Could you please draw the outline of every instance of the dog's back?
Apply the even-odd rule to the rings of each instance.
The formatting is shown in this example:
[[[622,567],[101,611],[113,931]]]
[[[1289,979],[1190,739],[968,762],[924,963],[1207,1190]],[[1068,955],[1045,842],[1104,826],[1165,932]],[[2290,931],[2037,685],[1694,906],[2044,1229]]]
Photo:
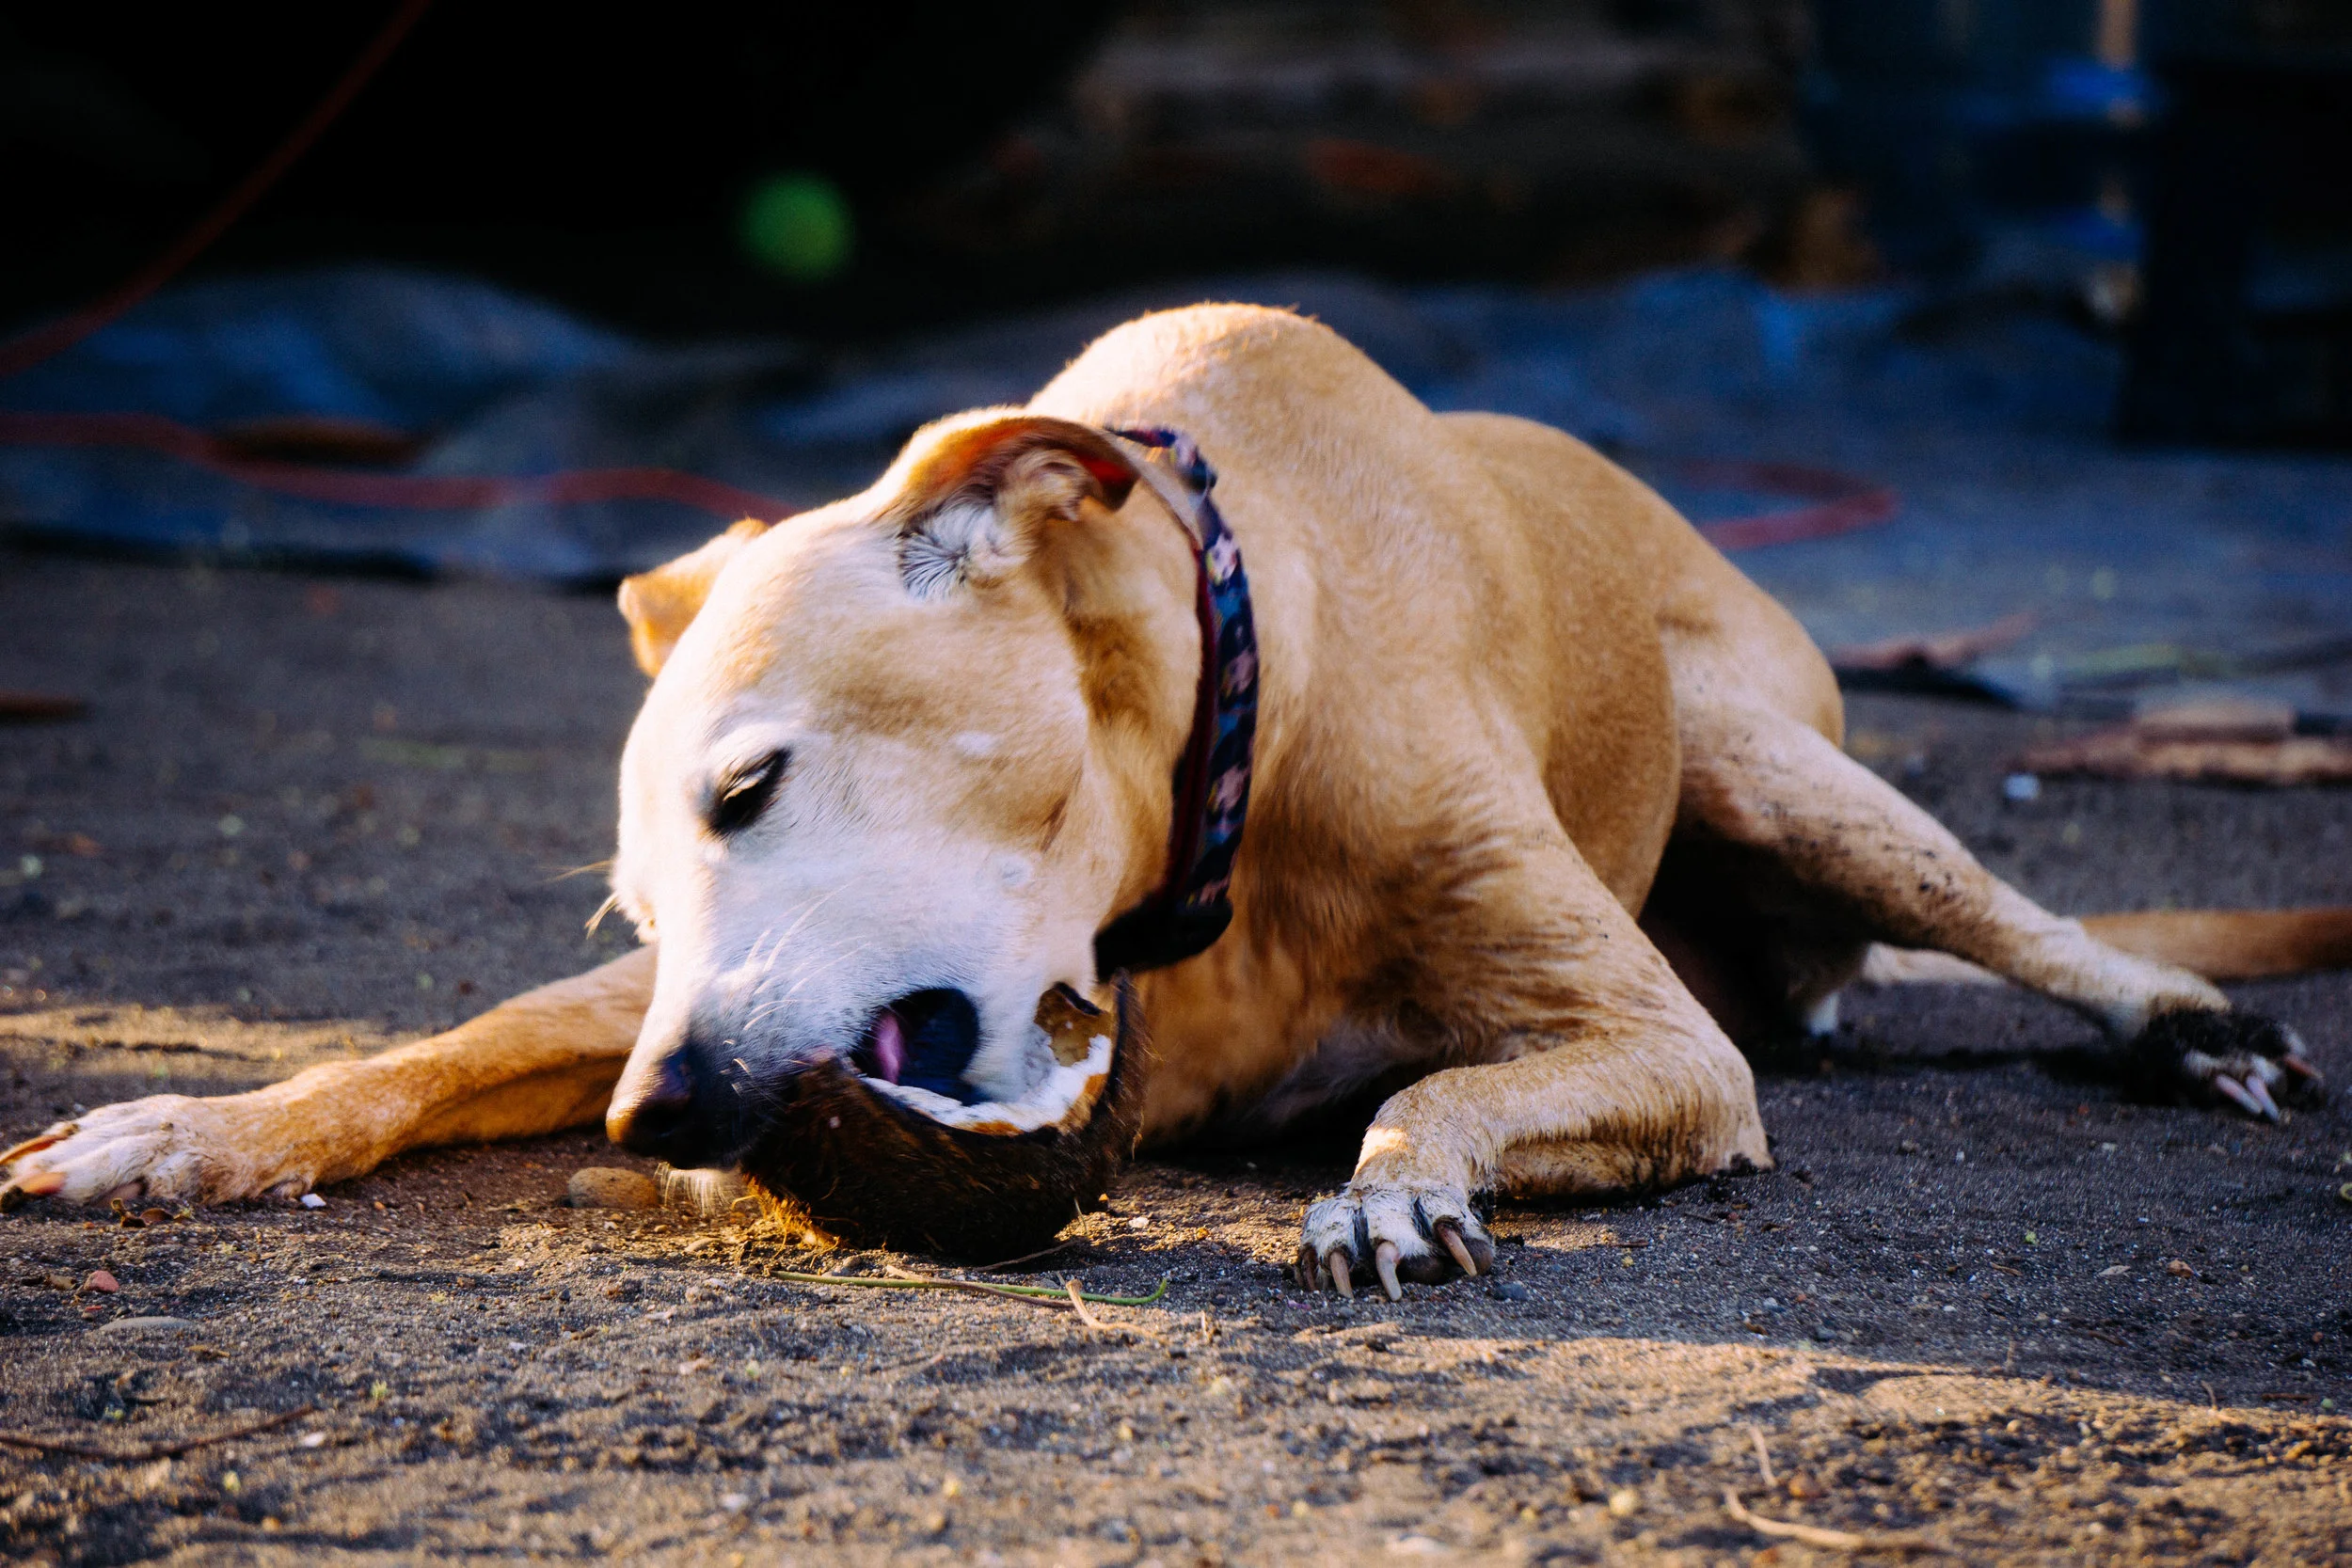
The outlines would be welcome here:
[[[1587,446],[1539,425],[1496,416],[1436,415],[1336,333],[1292,313],[1248,306],[1202,306],[1144,317],[1107,333],[1032,401],[1032,409],[1105,426],[1164,424],[1190,433],[1219,471],[1218,498],[1240,540],[1258,594],[1270,741],[1327,752],[1328,765],[1394,790],[1429,793],[1432,817],[1450,817],[1466,782],[1448,764],[1487,748],[1451,743],[1450,729],[1506,724],[1540,767],[1554,810],[1596,871],[1628,909],[1639,906],[1673,817],[1677,770],[1671,689],[1657,614],[1662,562],[1689,543],[1714,555],[1661,500]]]

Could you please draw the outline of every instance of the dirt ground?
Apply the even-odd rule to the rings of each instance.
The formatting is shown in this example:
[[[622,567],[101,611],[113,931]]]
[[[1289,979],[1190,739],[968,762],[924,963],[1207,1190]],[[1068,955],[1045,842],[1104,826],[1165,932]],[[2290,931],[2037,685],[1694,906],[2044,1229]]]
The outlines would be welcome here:
[[[1403,1305],[1301,1296],[1283,1273],[1305,1202],[1345,1179],[1347,1145],[1206,1152],[1144,1163],[1063,1251],[996,1277],[1168,1294],[1149,1308],[1098,1308],[1108,1331],[1025,1304],[778,1281],[777,1269],[933,1269],[926,1259],[797,1251],[747,1218],[564,1207],[574,1169],[628,1164],[593,1133],[415,1156],[323,1194],[324,1209],[254,1203],[135,1227],[36,1205],[0,1221],[0,1433],[128,1448],[308,1410],[266,1433],[139,1463],[0,1449],[0,1554],[71,1563],[615,1557],[653,1562],[1459,1560],[1795,1563],[1853,1555],[1761,1536],[1725,1513],[1726,1489],[1760,1516],[1852,1531],[1915,1533],[1968,1561],[2352,1561],[2351,1124],[2339,1099],[2281,1127],[2123,1101],[2065,1053],[2090,1037],[2069,1015],[2008,992],[1926,988],[1856,995],[1834,1050],[1759,1076],[1779,1171],[1597,1208],[1502,1208],[1499,1280],[1410,1291]],[[77,692],[83,720],[0,731],[0,1138],[119,1097],[232,1091],[429,1030],[618,950],[620,931],[583,937],[612,826],[612,764],[640,688],[608,603],[477,584],[433,586],[0,556],[0,686]],[[2034,721],[1883,697],[1854,704],[1855,750],[1950,821],[1996,867],[2059,909],[2352,901],[2352,794],[2053,783],[2031,803],[2002,800],[2002,768]],[[2292,1021],[2338,1085],[2352,1085],[2352,975],[2245,987],[2242,1001]]]

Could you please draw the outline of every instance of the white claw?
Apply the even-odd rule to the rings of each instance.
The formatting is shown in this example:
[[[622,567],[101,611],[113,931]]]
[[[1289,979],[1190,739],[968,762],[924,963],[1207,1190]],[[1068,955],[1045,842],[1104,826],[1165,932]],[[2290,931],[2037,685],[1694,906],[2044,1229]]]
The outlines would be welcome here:
[[[1476,1277],[1480,1271],[1474,1259],[1459,1232],[1452,1225],[1438,1225],[1437,1231],[1466,1276]]]
[[[2249,1114],[2259,1117],[2264,1115],[2263,1107],[2245,1087],[2227,1075],[2217,1075],[2212,1082],[2215,1087]]]
[[[2246,1080],[2247,1089],[2256,1103],[2259,1113],[2271,1122],[2282,1122],[2283,1118],[2265,1084],[2258,1077],[2249,1073]]]
[[[2291,1053],[2280,1057],[2280,1065],[2290,1071],[2312,1083],[2323,1082],[2323,1076],[2312,1063],[2298,1054]]]
[[[1375,1272],[1387,1298],[1391,1301],[1401,1300],[1402,1292],[1396,1271],[1399,1250],[1395,1243],[1383,1240],[1376,1245],[1375,1257]]]
[[[1352,1299],[1351,1260],[1345,1253],[1336,1249],[1326,1256],[1325,1263],[1335,1288],[1342,1297]]]

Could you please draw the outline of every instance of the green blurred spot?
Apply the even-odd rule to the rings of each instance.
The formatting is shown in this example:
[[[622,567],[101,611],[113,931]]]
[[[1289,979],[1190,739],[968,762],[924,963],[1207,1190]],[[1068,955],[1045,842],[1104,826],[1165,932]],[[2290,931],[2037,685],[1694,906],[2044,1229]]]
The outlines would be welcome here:
[[[814,283],[827,280],[845,269],[853,246],[853,221],[846,200],[831,182],[810,173],[772,176],[755,187],[745,203],[741,222],[741,239],[752,258],[767,268],[796,282]]]

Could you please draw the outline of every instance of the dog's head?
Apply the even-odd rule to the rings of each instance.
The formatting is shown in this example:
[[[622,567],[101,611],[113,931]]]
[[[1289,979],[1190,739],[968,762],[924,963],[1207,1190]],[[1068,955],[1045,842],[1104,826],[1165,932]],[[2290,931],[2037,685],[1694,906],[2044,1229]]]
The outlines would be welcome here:
[[[1101,430],[1001,411],[929,428],[869,491],[768,529],[743,523],[688,557],[626,583],[620,598],[641,662],[656,677],[623,754],[615,903],[660,949],[656,991],[607,1121],[616,1142],[685,1167],[739,1166],[839,1233],[972,1254],[1051,1231],[1096,1193],[1136,1134],[1142,1068],[1128,1009],[1092,965],[1095,931],[1154,886],[1167,854],[1170,764],[1189,727],[1198,657],[1190,550],[1127,454]]]

